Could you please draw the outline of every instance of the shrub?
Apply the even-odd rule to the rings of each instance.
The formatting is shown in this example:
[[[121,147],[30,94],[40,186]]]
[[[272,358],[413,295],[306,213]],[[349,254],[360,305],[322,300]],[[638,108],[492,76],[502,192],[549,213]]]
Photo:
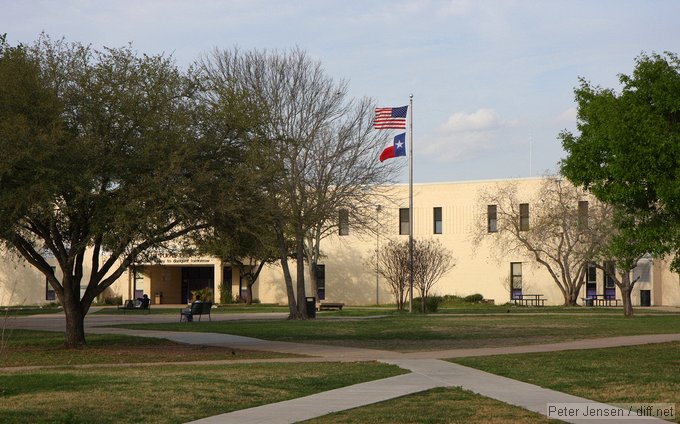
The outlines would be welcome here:
[[[437,312],[442,303],[444,302],[444,298],[441,296],[431,295],[433,296],[428,296],[425,300],[425,313],[433,313]],[[421,307],[421,297],[413,298],[413,304],[414,310],[420,311]]]
[[[107,305],[122,305],[123,301],[122,295],[117,295],[119,296],[113,296],[105,297],[104,300],[104,304]]]
[[[197,296],[200,296],[200,299],[204,302],[212,302],[213,296],[212,289],[211,289],[207,287],[202,289],[196,290],[191,292],[192,294],[192,301],[196,300]]]
[[[463,297],[455,295],[447,295],[443,296],[443,304],[452,306],[459,305],[460,305],[466,302],[465,301]]]
[[[483,295],[482,295],[478,293],[470,295],[469,295],[464,298],[465,302],[472,303],[479,303],[483,301]]]
[[[221,304],[231,304],[236,303],[232,294],[232,289],[230,284],[224,284],[224,283],[219,285],[219,289],[220,301]]]
[[[426,298],[425,306],[426,308],[426,313],[433,313],[437,312],[440,306],[443,302],[444,300],[442,296],[430,296]]]

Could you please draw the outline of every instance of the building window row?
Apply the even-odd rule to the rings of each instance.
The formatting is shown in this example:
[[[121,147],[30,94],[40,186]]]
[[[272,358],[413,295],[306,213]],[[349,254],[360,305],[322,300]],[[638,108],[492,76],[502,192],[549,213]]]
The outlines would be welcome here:
[[[519,231],[528,231],[530,228],[530,210],[529,203],[519,203]],[[498,231],[498,212],[497,205],[487,205],[487,232],[494,233]],[[409,219],[409,208],[399,208],[399,235],[408,235],[410,226]],[[433,207],[433,234],[443,234],[443,207]],[[588,201],[579,201],[578,206],[578,219],[579,225],[587,226],[588,220]],[[341,210],[339,220],[339,235],[349,235],[348,212],[345,210]]]
[[[530,228],[530,209],[528,203],[519,203],[519,231],[528,231]],[[498,231],[497,205],[487,205],[487,230],[490,234]],[[578,201],[578,223],[579,227],[587,227],[588,223],[588,201]]]

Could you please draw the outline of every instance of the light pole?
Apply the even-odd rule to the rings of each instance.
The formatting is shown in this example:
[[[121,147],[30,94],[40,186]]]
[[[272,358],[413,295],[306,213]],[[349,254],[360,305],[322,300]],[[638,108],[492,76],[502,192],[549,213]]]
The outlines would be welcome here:
[[[379,305],[379,262],[378,258],[379,252],[379,233],[380,229],[379,214],[381,210],[381,205],[376,205],[376,305]]]

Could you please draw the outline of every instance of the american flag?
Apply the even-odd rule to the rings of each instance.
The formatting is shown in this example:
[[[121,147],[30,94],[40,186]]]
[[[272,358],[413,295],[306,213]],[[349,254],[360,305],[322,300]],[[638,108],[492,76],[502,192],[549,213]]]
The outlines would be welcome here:
[[[394,107],[376,108],[375,110],[374,129],[406,129],[406,117],[408,106],[403,106],[401,107]]]

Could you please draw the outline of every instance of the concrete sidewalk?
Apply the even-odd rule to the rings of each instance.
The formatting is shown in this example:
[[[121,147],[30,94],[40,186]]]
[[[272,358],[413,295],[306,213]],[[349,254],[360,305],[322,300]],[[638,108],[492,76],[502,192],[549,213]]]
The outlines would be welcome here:
[[[488,373],[437,359],[395,359],[387,362],[412,371],[408,374],[359,384],[304,397],[210,417],[193,421],[189,424],[253,424],[257,423],[280,424],[293,423],[326,415],[331,413],[363,406],[439,387],[457,387],[541,414],[547,415],[547,403],[587,404],[591,407],[610,410],[615,407]],[[631,419],[622,421],[626,423],[660,423],[665,421],[648,418]],[[601,420],[590,420],[561,418],[562,421],[573,423],[601,422]],[[620,410],[623,415],[628,411]]]

